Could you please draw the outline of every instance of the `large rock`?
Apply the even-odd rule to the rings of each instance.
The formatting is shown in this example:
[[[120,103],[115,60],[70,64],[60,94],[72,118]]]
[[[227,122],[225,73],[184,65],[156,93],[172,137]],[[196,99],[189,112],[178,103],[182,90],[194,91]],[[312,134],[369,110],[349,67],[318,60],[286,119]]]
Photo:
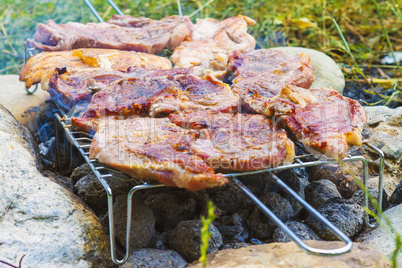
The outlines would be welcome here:
[[[19,75],[0,75],[0,103],[11,112],[18,121],[32,130],[36,130],[35,117],[36,113],[35,110],[41,103],[50,98],[50,95],[45,91],[41,90],[39,85],[38,89],[33,95],[28,95],[25,89],[25,83],[19,82]]]
[[[207,267],[219,267],[223,268],[240,267],[273,268],[282,267],[303,268],[307,267],[322,268],[359,268],[363,267],[378,268],[383,268],[390,267],[389,262],[377,251],[365,245],[354,243],[352,250],[348,253],[336,256],[319,256],[306,253],[299,248],[295,242],[288,243],[274,243],[263,245],[252,246],[236,249],[230,249],[224,250],[214,253],[208,255],[208,260]],[[305,242],[310,246],[318,248],[339,248],[345,244],[340,242],[310,241]],[[193,268],[203,266],[199,263],[195,263],[187,266]]]
[[[299,47],[275,47],[274,49],[279,50],[293,54],[304,52],[310,57],[312,66],[316,77],[311,87],[313,88],[324,87],[329,87],[341,93],[343,92],[345,85],[345,79],[342,72],[336,63],[333,59],[322,52],[316,50]]]
[[[146,249],[142,249],[138,250],[130,251],[130,257],[125,264],[120,267],[123,268],[139,268],[152,267],[157,268],[161,267],[168,268],[175,268],[186,267],[188,263],[176,252],[171,250]]]
[[[111,265],[109,250],[109,240],[98,218],[73,194],[48,177],[43,176],[37,169],[32,138],[27,130],[10,115],[4,107],[0,105],[0,216],[0,252],[1,260],[17,265],[21,257],[26,255],[22,262],[22,267],[106,267]]]
[[[363,235],[359,238],[359,242],[366,244],[384,254],[386,257],[391,258],[393,252],[395,248],[395,243],[396,233],[402,234],[402,203],[388,210],[384,213],[386,217],[390,220],[393,230],[392,231],[383,219],[382,221],[384,226],[380,226],[373,230]],[[398,262],[400,266],[402,263],[402,255],[400,252],[398,255]]]

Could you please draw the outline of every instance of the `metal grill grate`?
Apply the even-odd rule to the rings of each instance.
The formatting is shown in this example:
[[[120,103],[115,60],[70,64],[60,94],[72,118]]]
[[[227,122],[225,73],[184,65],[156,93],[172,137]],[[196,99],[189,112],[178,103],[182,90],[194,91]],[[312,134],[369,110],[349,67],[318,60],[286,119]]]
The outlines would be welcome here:
[[[261,211],[287,233],[291,239],[297,243],[301,248],[307,252],[319,255],[336,255],[348,252],[352,246],[352,241],[344,234],[311,206],[279,178],[274,173],[276,172],[296,168],[317,166],[321,165],[339,163],[335,160],[322,160],[316,159],[312,161],[305,160],[317,157],[308,153],[308,155],[296,156],[295,163],[268,169],[249,172],[226,174],[224,176],[232,179],[235,183],[255,204]],[[296,199],[309,213],[313,215],[335,234],[339,239],[345,242],[345,246],[335,249],[325,249],[313,248],[307,245],[293,232],[266,206],[245,186],[241,182],[238,177],[255,174],[266,173],[270,175],[278,186]],[[122,174],[121,172],[101,165],[94,165],[98,161],[89,158],[89,150],[92,139],[90,135],[84,132],[77,132],[72,130],[70,119],[65,116],[61,113],[55,113],[55,117],[57,122],[56,126],[63,127],[65,136],[70,144],[77,148],[85,161],[89,166],[107,192],[109,223],[109,231],[111,247],[111,255],[113,262],[120,265],[124,263],[128,260],[129,254],[130,229],[132,214],[132,197],[135,191],[166,186],[161,184],[152,184],[142,181],[135,181],[139,184],[132,188],[127,197],[126,249],[126,254],[122,260],[118,260],[116,256],[115,231],[114,222],[113,193],[105,178],[112,178],[119,179],[119,176],[114,174]],[[379,153],[381,161],[379,179],[379,196],[377,201],[381,210],[382,198],[384,161],[384,156],[381,150],[366,142],[363,143]],[[363,156],[348,156],[339,162],[361,161],[363,164],[363,182],[367,189],[368,171],[368,162]],[[364,220],[367,227],[377,227],[377,222],[371,222],[367,213],[365,213]],[[365,205],[368,206],[368,196],[366,193],[365,198]],[[60,136],[57,136],[57,144],[60,144]],[[71,148],[67,150],[66,154],[71,153]],[[56,153],[59,157],[60,152]]]

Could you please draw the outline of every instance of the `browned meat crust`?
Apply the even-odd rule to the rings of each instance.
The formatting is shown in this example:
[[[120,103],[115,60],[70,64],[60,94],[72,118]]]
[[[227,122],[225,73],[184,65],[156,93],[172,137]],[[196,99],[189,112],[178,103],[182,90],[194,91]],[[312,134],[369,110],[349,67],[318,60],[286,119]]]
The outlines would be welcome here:
[[[328,88],[320,88],[318,89],[310,89],[309,91],[316,99],[310,103],[303,105],[296,105],[292,113],[283,116],[279,119],[296,137],[301,142],[309,149],[323,153],[336,159],[341,159],[345,157],[347,152],[353,145],[362,146],[362,133],[367,121],[365,109],[355,100],[344,97],[336,91]]]
[[[297,56],[292,55],[278,50],[273,50],[261,49],[242,54],[237,52],[232,53],[230,60],[230,69],[235,76],[232,88],[234,92],[239,94],[241,98],[246,111],[264,114],[270,116],[272,111],[268,108],[272,97],[276,96],[285,85],[292,85],[304,88],[309,88],[314,80],[314,76],[309,57],[303,53]]]
[[[158,119],[152,118],[139,118],[123,120],[114,120],[109,118],[104,123],[99,125],[98,131],[95,135],[91,146],[90,157],[98,159],[102,163],[122,171],[138,179],[153,179],[170,186],[174,186],[187,189],[193,191],[220,186],[228,182],[227,179],[220,174],[216,174],[211,167],[207,166],[202,159],[189,153],[189,145],[196,137],[198,133],[193,131],[185,130],[169,122],[167,118]]]
[[[130,67],[138,66],[150,69],[171,69],[172,66],[169,60],[165,58],[149,54],[131,51],[124,51],[109,49],[78,49],[71,51],[49,52],[44,52],[37,54],[30,58],[20,72],[20,81],[26,82],[26,87],[28,88],[35,84],[41,82],[42,89],[47,90],[49,87],[49,81],[54,74],[63,74],[67,73],[69,75],[78,73],[86,76],[85,72],[108,71],[114,74],[114,71],[126,71]]]
[[[166,48],[172,50],[178,45],[187,37],[191,35],[192,29],[192,25],[189,17],[170,16],[159,21],[146,18],[134,18],[130,16],[116,16],[108,23],[93,23],[83,24],[74,22],[70,22],[65,24],[58,24],[51,20],[44,24],[39,23],[33,40],[28,40],[27,43],[39,49],[46,51],[52,51],[69,50],[79,48],[102,48],[126,50],[130,50],[155,54],[160,52]],[[130,23],[130,21],[136,21],[136,23]],[[118,24],[122,25],[130,27],[119,26]]]
[[[174,123],[184,128],[193,129],[201,129],[200,136],[197,140],[191,142],[191,150],[193,154],[199,156],[205,160],[205,162],[215,170],[224,171],[248,171],[272,168],[284,163],[292,163],[295,155],[293,142],[287,137],[285,131],[277,128],[271,120],[261,115],[237,114],[228,114],[210,111],[201,110],[186,110],[179,113],[169,115],[169,119]]]
[[[105,116],[121,116],[125,118],[133,116],[144,116],[159,117],[168,115],[172,112],[190,108],[208,109],[225,112],[236,112],[239,100],[238,96],[233,94],[229,86],[209,76],[202,78],[195,77],[191,75],[175,74],[182,69],[173,69],[164,71],[149,71],[155,75],[148,75],[145,77],[122,79],[111,84],[104,89],[93,96],[86,111],[79,117],[72,117],[72,123],[75,128],[88,131],[95,131],[97,120]]]

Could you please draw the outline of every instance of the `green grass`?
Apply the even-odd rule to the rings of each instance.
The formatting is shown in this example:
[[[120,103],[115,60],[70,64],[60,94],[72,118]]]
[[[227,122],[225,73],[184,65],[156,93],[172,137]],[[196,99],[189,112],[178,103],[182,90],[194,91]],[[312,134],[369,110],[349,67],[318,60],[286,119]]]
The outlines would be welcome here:
[[[192,20],[209,17],[221,19],[240,14],[249,16],[257,21],[256,25],[250,28],[250,33],[257,39],[257,47],[264,48],[279,46],[302,46],[323,51],[345,66],[350,65],[350,54],[354,56],[354,62],[363,68],[378,65],[383,55],[392,51],[402,51],[402,19],[401,12],[402,0],[369,1],[363,0],[350,1],[320,0],[284,0],[280,1],[248,0],[242,1],[226,0],[180,0],[183,15],[192,15]],[[0,0],[0,74],[18,74],[23,62],[23,44],[27,38],[32,38],[37,24],[52,19],[59,23],[74,21],[85,23],[97,21],[83,1],[77,0],[52,1]],[[129,1],[116,0],[115,2],[125,14],[136,16],[145,16],[155,19],[159,19],[168,15],[179,14],[177,0],[159,0],[147,1],[143,0]],[[95,7],[106,21],[115,13],[106,0],[91,0]],[[401,89],[401,77],[399,65],[388,72],[393,72],[392,76],[397,79],[397,90]],[[349,50],[345,45],[331,16],[337,21],[339,28],[349,45]],[[349,79],[355,79],[354,75],[349,77]]]

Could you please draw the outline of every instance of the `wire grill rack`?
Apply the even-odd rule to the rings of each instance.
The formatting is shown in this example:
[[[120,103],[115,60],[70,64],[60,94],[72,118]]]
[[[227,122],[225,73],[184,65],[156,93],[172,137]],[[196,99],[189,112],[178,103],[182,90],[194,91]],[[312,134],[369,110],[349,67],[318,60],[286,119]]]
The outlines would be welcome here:
[[[249,172],[226,174],[224,176],[233,180],[236,186],[253,201],[255,205],[305,251],[311,253],[324,256],[342,254],[348,252],[352,247],[352,241],[343,233],[303,199],[277,176],[275,172],[296,168],[317,166],[321,165],[338,163],[338,161],[329,159],[323,160],[316,159],[316,156],[308,154],[306,155],[297,156],[294,163],[273,168]],[[239,177],[249,175],[258,174],[261,173],[268,173],[280,188],[295,198],[309,213],[313,215],[337,236],[341,240],[345,242],[345,245],[336,249],[328,249],[312,248],[306,244],[291,230],[239,180]],[[65,136],[61,137],[60,134],[56,135],[56,144],[60,144],[62,138],[66,138],[71,146],[76,147],[82,156],[104,188],[107,194],[110,242],[111,248],[111,257],[114,263],[119,265],[123,264],[128,260],[130,247],[130,235],[132,212],[132,196],[136,191],[167,186],[160,184],[152,184],[142,181],[136,181],[138,185],[134,186],[129,192],[127,199],[126,247],[126,251],[124,259],[118,260],[116,254],[113,197],[113,193],[105,178],[110,178],[119,179],[118,173],[122,173],[106,166],[99,165],[96,159],[89,159],[89,151],[92,140],[92,138],[88,133],[72,130],[70,119],[61,112],[54,114],[57,128],[59,128],[63,128]],[[364,144],[377,152],[380,156],[379,195],[377,201],[381,210],[382,198],[384,160],[384,156],[381,150],[366,142]],[[349,156],[339,161],[341,162],[360,161],[363,163],[363,182],[367,189],[368,171],[368,161],[362,156]],[[369,215],[365,212],[364,219],[366,226],[373,228],[377,226],[376,221],[370,221]],[[72,147],[65,147],[66,150],[65,155],[70,155],[70,162],[69,166],[72,166]],[[365,198],[365,204],[368,208],[368,196],[366,193]],[[57,157],[61,155],[58,147]],[[317,160],[308,161],[313,157]],[[56,133],[60,132],[56,129]]]
[[[348,252],[352,247],[352,242],[349,238],[304,200],[278,177],[275,173],[280,171],[297,168],[317,166],[321,165],[338,163],[338,161],[331,159],[319,159],[317,155],[307,154],[306,155],[296,156],[294,163],[273,168],[249,172],[225,174],[225,177],[232,179],[237,187],[252,200],[256,206],[306,252],[314,254],[328,256],[342,254]],[[310,247],[306,244],[292,231],[239,180],[241,176],[265,173],[269,174],[280,188],[295,198],[309,213],[313,215],[335,234],[339,239],[346,243],[344,246],[334,249],[323,249]],[[61,110],[54,114],[56,122],[57,166],[61,167],[61,149],[58,145],[65,140],[69,141],[64,148],[68,163],[67,168],[72,169],[73,156],[72,152],[74,147],[79,151],[82,157],[89,166],[106,191],[107,195],[111,257],[112,261],[119,266],[123,264],[129,259],[130,245],[130,234],[132,214],[132,197],[136,191],[154,188],[167,187],[162,184],[153,184],[143,181],[136,181],[137,185],[132,188],[129,192],[127,198],[126,249],[123,259],[118,259],[116,253],[115,231],[114,218],[113,195],[112,190],[105,179],[108,178],[119,179],[118,175],[123,173],[102,165],[95,160],[89,158],[89,149],[93,138],[87,133],[78,131],[72,131],[70,118]],[[369,147],[379,155],[380,159],[380,164],[377,202],[381,211],[382,202],[384,163],[384,155],[381,150],[365,141],[362,143]],[[362,156],[348,156],[339,162],[345,162],[360,161],[363,165],[363,184],[367,190],[368,172],[368,161]],[[378,224],[375,219],[370,220],[368,213],[365,212],[364,219],[365,225],[371,228],[375,228]],[[88,0],[84,0],[92,12],[99,21],[103,22],[102,18],[96,10]],[[34,48],[25,47],[24,60],[33,55]],[[112,0],[106,0],[118,14],[124,15]],[[27,89],[27,94],[32,94],[38,89],[37,85],[32,89]],[[365,190],[365,206],[368,207],[369,199],[367,192]],[[58,130],[62,128],[62,133]],[[180,14],[180,7],[178,4]],[[321,155],[320,158],[325,157]]]

